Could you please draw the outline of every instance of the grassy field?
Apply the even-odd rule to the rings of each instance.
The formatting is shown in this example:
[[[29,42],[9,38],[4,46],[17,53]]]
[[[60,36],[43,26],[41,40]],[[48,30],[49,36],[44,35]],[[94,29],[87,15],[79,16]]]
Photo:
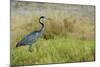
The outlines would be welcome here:
[[[60,63],[79,62],[94,61],[95,59],[95,29],[94,12],[94,6],[90,6],[74,5],[66,5],[60,4],[60,6],[56,4],[40,3],[19,2],[18,2],[11,4],[11,47],[11,65],[20,65],[39,64],[43,64]],[[31,32],[35,30],[39,30],[40,28],[39,20],[38,20],[41,15],[43,15],[47,17],[48,18],[44,24],[45,25],[45,29],[42,36],[37,40],[37,42],[32,45],[32,52],[29,52],[28,50],[28,46],[24,46],[16,48],[15,45],[16,47],[17,42],[18,42],[26,35]]]
[[[24,65],[31,64],[42,64],[57,63],[62,63],[73,62],[77,62],[81,61],[79,62],[86,61],[84,62],[89,61],[94,61],[94,54],[95,56],[94,52],[95,54],[94,50],[95,52],[94,45],[95,47],[94,42],[95,41],[89,40],[84,40],[84,41],[82,40],[70,38],[66,38],[62,37],[63,38],[48,39],[50,40],[39,39],[39,41],[37,43],[33,44],[32,48],[32,52],[30,52],[28,51],[28,47],[23,47],[15,48],[11,49],[11,63],[15,65],[22,65],[26,64]]]

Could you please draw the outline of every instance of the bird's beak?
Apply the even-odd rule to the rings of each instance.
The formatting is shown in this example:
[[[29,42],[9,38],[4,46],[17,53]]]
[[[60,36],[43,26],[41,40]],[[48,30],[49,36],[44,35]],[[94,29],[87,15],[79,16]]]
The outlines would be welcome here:
[[[46,18],[47,20],[51,20],[51,18]]]

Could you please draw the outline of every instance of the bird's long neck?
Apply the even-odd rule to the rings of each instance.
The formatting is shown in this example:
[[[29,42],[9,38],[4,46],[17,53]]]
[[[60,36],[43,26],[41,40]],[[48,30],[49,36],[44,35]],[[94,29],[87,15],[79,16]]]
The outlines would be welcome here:
[[[40,17],[39,22],[41,25],[42,26],[39,31],[42,32],[44,29],[44,24],[40,22],[42,22]]]

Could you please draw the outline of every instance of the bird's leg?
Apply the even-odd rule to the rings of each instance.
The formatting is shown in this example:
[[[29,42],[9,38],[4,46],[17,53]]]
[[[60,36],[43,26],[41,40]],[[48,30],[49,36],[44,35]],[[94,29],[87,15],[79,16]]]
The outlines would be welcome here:
[[[29,46],[29,51],[32,52],[32,45]]]
[[[36,49],[37,53],[39,51],[38,47],[39,48],[38,44],[36,44]]]

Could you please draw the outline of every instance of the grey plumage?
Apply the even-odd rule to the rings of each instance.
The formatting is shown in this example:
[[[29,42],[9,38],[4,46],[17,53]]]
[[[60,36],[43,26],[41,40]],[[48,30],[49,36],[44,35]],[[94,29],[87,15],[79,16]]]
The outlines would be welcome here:
[[[43,17],[42,15],[39,19],[39,22],[41,25],[42,26],[40,30],[31,32],[31,33],[27,35],[23,38],[22,39],[22,40],[17,43],[16,46],[16,47],[23,46],[27,45],[32,46],[32,44],[36,42],[37,39],[41,36],[44,29],[44,25],[41,20],[41,19],[45,19],[44,15]]]

